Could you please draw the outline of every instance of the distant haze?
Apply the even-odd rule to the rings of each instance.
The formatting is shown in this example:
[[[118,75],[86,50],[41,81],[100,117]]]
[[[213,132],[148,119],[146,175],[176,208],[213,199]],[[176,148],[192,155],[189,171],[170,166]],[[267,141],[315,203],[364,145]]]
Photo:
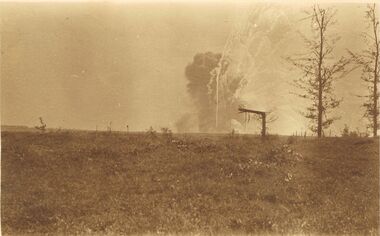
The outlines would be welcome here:
[[[185,73],[186,66],[193,61],[194,54],[208,52],[221,53],[242,6],[232,2],[220,3],[82,3],[0,3],[1,31],[1,125],[22,125],[33,126],[38,124],[38,117],[42,116],[48,127],[84,129],[105,129],[111,120],[113,130],[125,130],[127,123],[131,131],[144,130],[152,126],[156,129],[168,127],[174,130],[176,122],[185,114],[195,113],[194,105],[188,95]],[[307,21],[298,21],[303,17],[302,10],[308,9],[310,5],[295,6],[290,4],[271,6],[288,18],[290,29],[286,36],[280,35],[275,37],[283,37],[283,49],[275,58],[263,57],[267,71],[271,71],[262,76],[254,77],[241,93],[241,98],[246,101],[247,107],[255,109],[276,109],[278,120],[268,126],[271,133],[288,134],[306,129],[307,121],[297,112],[305,105],[304,101],[290,94],[292,88],[289,84],[297,75],[297,71],[290,71],[288,65],[281,60],[283,56],[302,51],[303,46],[297,35],[296,31],[310,30]],[[366,120],[362,119],[361,98],[355,96],[367,92],[361,82],[359,71],[355,71],[336,83],[336,95],[345,99],[336,113],[342,117],[332,128],[332,133],[339,133],[345,123],[353,129],[358,128],[364,130]],[[337,19],[339,24],[332,30],[342,36],[336,50],[337,56],[344,55],[346,47],[356,51],[364,47],[359,36],[360,32],[365,31],[365,4],[330,4],[338,9]],[[258,126],[251,125],[250,129],[254,132],[260,132]]]

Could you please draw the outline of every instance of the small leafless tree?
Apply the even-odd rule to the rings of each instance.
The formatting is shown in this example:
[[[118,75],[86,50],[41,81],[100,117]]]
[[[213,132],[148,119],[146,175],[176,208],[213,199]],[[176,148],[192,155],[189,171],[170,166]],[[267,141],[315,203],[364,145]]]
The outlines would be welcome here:
[[[34,127],[42,132],[45,132],[46,130],[46,125],[43,120],[42,117],[39,117],[40,125],[38,126],[36,126]]]
[[[361,77],[364,82],[369,85],[367,86],[369,94],[360,97],[365,97],[367,100],[362,104],[365,109],[364,117],[368,118],[369,122],[368,128],[372,128],[373,136],[377,136],[377,129],[379,128],[379,124],[378,117],[379,117],[378,102],[379,98],[378,87],[380,70],[379,65],[379,49],[380,41],[378,37],[379,31],[378,27],[379,25],[379,20],[376,14],[376,4],[368,5],[365,17],[366,17],[368,24],[368,28],[370,33],[366,32],[361,33],[363,38],[368,47],[360,52],[361,53],[356,53],[349,51],[349,53],[352,57],[355,63],[362,68],[362,73]]]
[[[310,127],[311,131],[317,133],[318,137],[323,137],[323,130],[328,128],[335,120],[340,118],[328,116],[331,111],[340,105],[341,99],[337,99],[334,95],[333,83],[338,79],[344,77],[349,71],[345,70],[350,60],[343,57],[336,59],[334,52],[334,48],[337,42],[340,38],[337,35],[329,33],[331,28],[336,24],[335,16],[336,10],[329,8],[323,8],[316,5],[309,11],[305,11],[307,16],[302,20],[310,20],[312,33],[312,37],[307,37],[300,33],[308,52],[286,58],[294,67],[300,70],[302,74],[299,78],[294,80],[294,85],[304,92],[295,94],[302,98],[307,99],[312,102],[302,114],[310,120]]]
[[[110,121],[108,127],[107,125],[107,130],[110,134],[112,131],[112,121]]]

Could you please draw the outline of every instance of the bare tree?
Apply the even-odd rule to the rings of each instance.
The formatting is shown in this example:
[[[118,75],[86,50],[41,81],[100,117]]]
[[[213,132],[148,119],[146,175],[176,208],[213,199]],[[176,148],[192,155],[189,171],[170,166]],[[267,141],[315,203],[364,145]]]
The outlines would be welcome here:
[[[112,121],[110,121],[108,127],[107,125],[107,130],[110,134],[112,131]]]
[[[43,120],[42,117],[39,117],[40,125],[38,126],[36,126],[34,127],[42,132],[45,132],[46,130],[46,125]]]
[[[369,122],[368,128],[371,128],[373,132],[373,137],[377,136],[377,130],[379,127],[378,117],[379,117],[378,103],[379,95],[378,91],[379,75],[380,70],[379,67],[379,46],[380,42],[378,38],[378,32],[379,20],[376,14],[376,4],[372,4],[367,7],[366,15],[365,16],[368,22],[368,28],[370,29],[370,33],[365,32],[361,34],[363,38],[368,47],[359,53],[354,53],[350,51],[349,52],[356,64],[362,68],[362,73],[361,77],[368,85],[368,94],[364,96],[367,100],[362,104],[365,109],[364,117],[368,118]]]
[[[328,128],[335,120],[340,118],[328,116],[331,111],[339,106],[341,99],[337,99],[334,95],[333,82],[350,72],[346,70],[349,60],[343,57],[336,59],[334,52],[334,48],[337,42],[340,38],[335,34],[330,34],[330,28],[336,24],[335,16],[336,10],[329,8],[322,8],[317,5],[312,7],[311,11],[304,11],[308,15],[302,20],[311,20],[312,37],[307,37],[301,33],[300,34],[306,46],[307,52],[286,58],[293,66],[300,70],[302,74],[300,78],[294,80],[294,86],[303,91],[300,93],[296,93],[299,97],[307,99],[312,102],[302,114],[310,120],[310,127],[311,131],[316,132],[319,138],[323,136],[323,130]]]

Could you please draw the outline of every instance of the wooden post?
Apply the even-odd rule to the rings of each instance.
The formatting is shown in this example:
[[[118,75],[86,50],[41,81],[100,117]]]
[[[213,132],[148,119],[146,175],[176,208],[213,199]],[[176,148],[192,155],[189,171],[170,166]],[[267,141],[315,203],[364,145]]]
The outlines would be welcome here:
[[[244,132],[246,132],[247,122],[247,113],[244,113]]]
[[[262,113],[262,136],[265,137],[266,135],[266,113]]]

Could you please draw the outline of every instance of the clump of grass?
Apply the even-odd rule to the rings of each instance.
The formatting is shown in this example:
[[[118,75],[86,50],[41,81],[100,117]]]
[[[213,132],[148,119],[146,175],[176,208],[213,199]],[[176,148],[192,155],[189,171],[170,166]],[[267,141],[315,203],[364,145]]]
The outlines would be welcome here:
[[[161,128],[162,137],[163,139],[166,143],[170,143],[173,139],[173,135],[171,130],[168,128],[165,127]]]
[[[287,139],[286,143],[289,145],[294,144],[297,140],[297,138],[293,136],[289,136]]]
[[[157,137],[157,133],[155,129],[151,126],[150,127],[146,132],[146,137],[152,139],[158,138]]]

